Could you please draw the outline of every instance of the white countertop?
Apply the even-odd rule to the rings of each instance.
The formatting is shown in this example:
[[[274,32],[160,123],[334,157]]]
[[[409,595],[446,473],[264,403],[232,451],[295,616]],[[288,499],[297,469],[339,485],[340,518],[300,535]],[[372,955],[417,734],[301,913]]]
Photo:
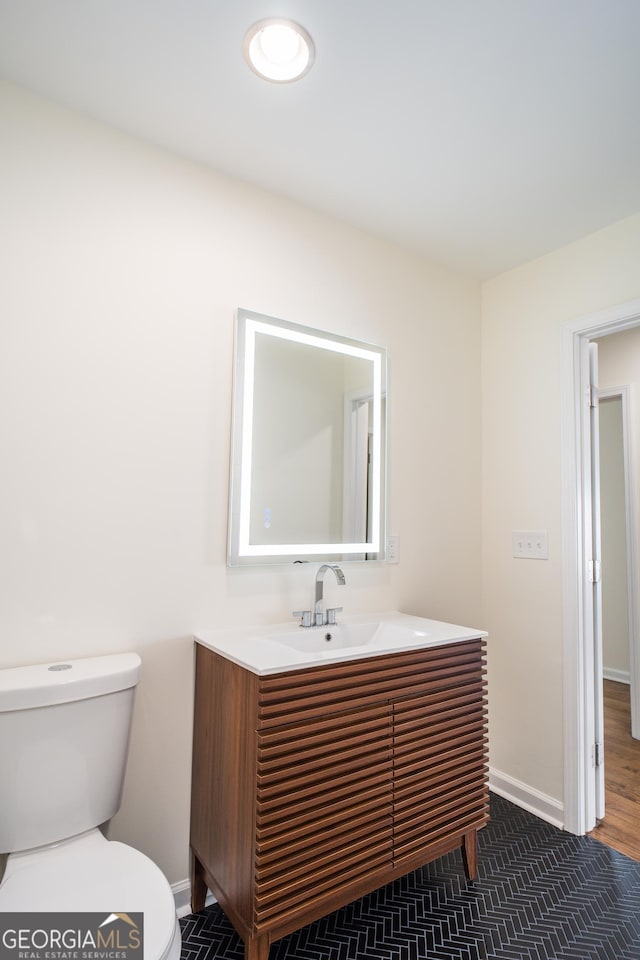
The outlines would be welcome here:
[[[361,614],[342,617],[339,624],[305,628],[299,626],[297,621],[253,627],[237,627],[214,630],[204,629],[195,634],[196,642],[258,675],[266,675],[326,664],[342,662],[398,652],[430,647],[487,636],[486,631],[409,615],[393,611],[381,613]]]

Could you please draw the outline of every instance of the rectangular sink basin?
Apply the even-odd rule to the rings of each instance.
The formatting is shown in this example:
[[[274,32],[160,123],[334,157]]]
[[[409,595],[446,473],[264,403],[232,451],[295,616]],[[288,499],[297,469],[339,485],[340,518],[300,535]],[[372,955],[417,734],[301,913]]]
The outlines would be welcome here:
[[[429,634],[425,631],[412,629],[398,623],[380,622],[373,621],[369,623],[343,623],[319,627],[301,628],[295,633],[272,634],[266,637],[268,643],[281,645],[290,649],[306,653],[327,654],[331,657],[336,651],[361,649],[378,650],[403,643],[422,644]]]
[[[340,662],[487,636],[485,631],[404,614],[393,611],[377,614],[346,616],[338,624],[304,628],[292,623],[212,631],[205,630],[197,633],[195,640],[217,653],[255,673],[262,675],[289,671],[330,662]]]

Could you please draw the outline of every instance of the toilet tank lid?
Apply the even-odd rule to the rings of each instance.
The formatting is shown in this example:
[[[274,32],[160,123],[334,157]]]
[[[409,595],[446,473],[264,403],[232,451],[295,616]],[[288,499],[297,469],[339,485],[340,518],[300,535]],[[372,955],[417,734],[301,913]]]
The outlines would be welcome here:
[[[135,686],[139,682],[141,661],[137,653],[125,653],[0,669],[0,712],[28,709],[96,697]]]

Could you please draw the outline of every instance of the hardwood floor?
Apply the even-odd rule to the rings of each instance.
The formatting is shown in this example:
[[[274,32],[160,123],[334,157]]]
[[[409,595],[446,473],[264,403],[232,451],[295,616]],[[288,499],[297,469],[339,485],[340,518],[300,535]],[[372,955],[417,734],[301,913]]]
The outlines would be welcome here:
[[[630,732],[630,688],[627,684],[604,680],[605,733],[605,819],[589,834],[594,838],[640,862],[640,741],[632,738]]]

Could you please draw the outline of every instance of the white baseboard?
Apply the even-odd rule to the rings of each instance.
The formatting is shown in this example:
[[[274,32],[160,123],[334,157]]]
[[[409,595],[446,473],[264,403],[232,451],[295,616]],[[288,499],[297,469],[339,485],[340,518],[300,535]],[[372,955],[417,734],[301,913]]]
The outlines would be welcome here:
[[[622,683],[629,685],[631,684],[631,676],[629,671],[625,671],[615,668],[603,667],[603,675],[604,679]]]
[[[190,902],[191,896],[191,885],[189,880],[185,879],[171,885],[171,889],[174,896],[176,907],[176,912],[179,919],[191,913],[191,906]],[[209,906],[213,903],[217,902],[209,890],[205,902],[205,906]]]
[[[493,768],[489,770],[489,786],[492,791],[545,821],[561,829],[564,829],[564,811],[563,804],[559,801],[516,779]]]
[[[173,894],[176,906],[176,911],[178,918],[182,918],[191,912],[190,900],[191,894],[191,885],[189,880],[185,879],[171,885],[171,889]]]

